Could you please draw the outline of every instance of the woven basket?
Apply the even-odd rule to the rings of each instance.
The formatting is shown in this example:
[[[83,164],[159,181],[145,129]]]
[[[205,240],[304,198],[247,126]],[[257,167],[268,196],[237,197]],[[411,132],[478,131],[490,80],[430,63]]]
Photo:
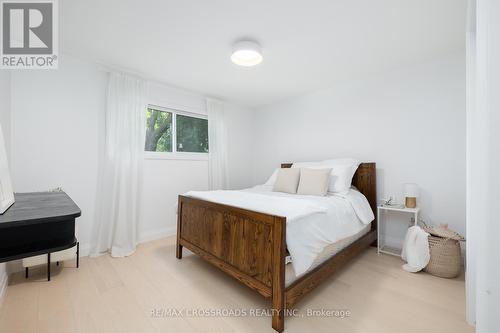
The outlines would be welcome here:
[[[446,278],[452,278],[456,277],[460,274],[462,261],[461,254],[460,241],[465,240],[462,236],[446,228],[429,226],[425,225],[423,229],[430,234],[428,238],[430,254],[430,261],[424,270],[429,273],[436,276]]]

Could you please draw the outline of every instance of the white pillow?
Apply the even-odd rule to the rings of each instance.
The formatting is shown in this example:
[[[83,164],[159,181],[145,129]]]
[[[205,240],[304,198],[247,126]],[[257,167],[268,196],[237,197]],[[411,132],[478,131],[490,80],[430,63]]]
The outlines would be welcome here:
[[[358,167],[360,163],[358,160],[351,158],[338,158],[316,162],[304,162],[294,163],[291,168],[305,168],[305,167],[314,169],[331,168],[331,177],[328,192],[339,193],[345,193],[351,188],[352,178]]]
[[[358,160],[351,158],[339,158],[337,159],[333,159],[320,162],[323,166],[331,167],[332,169],[330,184],[329,187],[329,192],[339,193],[346,192],[350,189],[352,183],[352,179],[360,163]]]
[[[271,176],[270,175],[269,179],[263,184],[269,186],[275,185],[274,184],[276,181],[279,169],[278,167],[277,169],[275,169]]]
[[[337,193],[342,192],[347,192],[351,187],[352,182],[352,178],[356,172],[360,163],[359,161],[353,158],[337,158],[335,159],[327,160],[320,163],[332,168],[332,177],[328,191]]]
[[[292,164],[292,168],[312,168],[321,167],[321,162],[297,162]]]
[[[294,194],[297,192],[297,187],[299,182],[300,174],[300,169],[292,168],[282,168],[278,170],[276,182],[275,182],[273,187],[273,191],[278,192],[282,192]]]
[[[332,169],[323,169],[301,168],[300,171],[300,179],[298,187],[297,194],[306,195],[325,196],[327,193],[331,177],[330,175]]]
[[[357,166],[333,166],[332,169],[330,182],[328,192],[339,193],[344,193],[348,191],[351,187],[352,181],[353,176],[357,169]]]

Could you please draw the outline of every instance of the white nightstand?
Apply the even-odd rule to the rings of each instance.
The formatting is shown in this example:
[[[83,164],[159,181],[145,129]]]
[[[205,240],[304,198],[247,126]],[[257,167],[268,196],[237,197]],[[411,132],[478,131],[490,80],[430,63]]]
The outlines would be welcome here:
[[[420,208],[419,207],[413,208],[400,208],[381,205],[377,207],[377,221],[378,225],[377,230],[377,245],[378,253],[383,253],[396,256],[401,256],[401,249],[393,248],[394,247],[389,247],[381,243],[380,234],[380,227],[382,222],[381,219],[381,211],[393,211],[407,213],[414,215],[414,225],[417,225],[418,221],[418,216]]]

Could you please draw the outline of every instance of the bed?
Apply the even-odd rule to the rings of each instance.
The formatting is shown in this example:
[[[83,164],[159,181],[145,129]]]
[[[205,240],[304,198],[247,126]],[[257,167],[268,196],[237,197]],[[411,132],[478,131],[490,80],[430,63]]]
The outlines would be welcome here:
[[[268,214],[265,209],[247,209],[232,205],[216,202],[210,198],[198,197],[191,195],[180,195],[178,199],[178,215],[176,257],[181,260],[183,246],[271,301],[272,317],[272,327],[279,332],[283,332],[286,309],[291,309],[302,297],[321,283],[354,257],[376,241],[377,233],[377,221],[358,226],[337,239],[329,239],[329,246],[317,247],[315,256],[305,254],[300,259],[296,237],[291,237],[292,233],[302,232],[291,227],[305,212],[321,214],[322,205],[311,202],[297,202],[293,216],[288,213],[289,218],[288,222],[285,214]],[[376,210],[376,163],[361,163],[354,175],[352,185],[365,197],[372,212]],[[277,206],[282,202],[280,198],[268,197],[267,203],[262,201],[262,205]],[[288,255],[287,246],[293,258],[292,265],[286,264]],[[292,163],[282,164],[281,168],[291,168]],[[247,194],[241,193],[241,200],[245,199]]]

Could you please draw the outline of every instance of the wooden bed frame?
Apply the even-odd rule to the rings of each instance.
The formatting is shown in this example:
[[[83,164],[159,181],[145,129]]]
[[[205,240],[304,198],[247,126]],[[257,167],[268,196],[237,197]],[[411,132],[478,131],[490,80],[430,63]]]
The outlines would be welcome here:
[[[286,226],[286,218],[188,197],[180,195],[178,199],[178,215],[176,257],[181,260],[183,246],[272,301],[272,327],[279,332],[284,332],[284,318],[286,309],[290,309],[306,294],[339,269],[351,259],[375,242],[377,237],[377,220],[372,222],[371,231],[314,269],[300,277],[289,286],[285,288]],[[354,176],[352,183],[368,200],[373,211],[376,212],[376,163],[361,163]],[[281,168],[290,168],[292,163],[282,164]]]

